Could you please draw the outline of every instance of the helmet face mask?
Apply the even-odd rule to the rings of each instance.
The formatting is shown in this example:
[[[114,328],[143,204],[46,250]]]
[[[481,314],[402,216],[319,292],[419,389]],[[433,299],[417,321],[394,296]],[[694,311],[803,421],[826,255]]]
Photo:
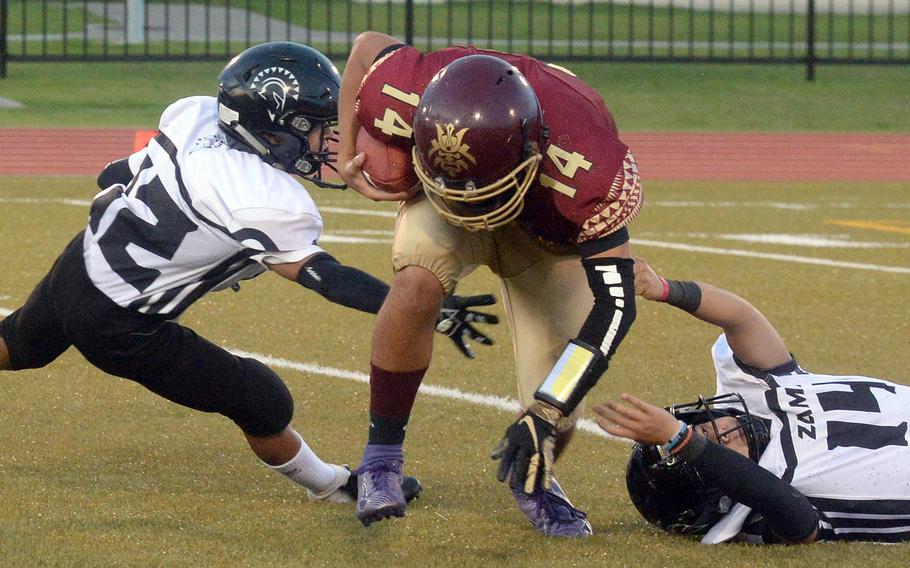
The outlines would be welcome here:
[[[635,444],[627,467],[626,482],[631,500],[642,516],[649,522],[668,532],[684,535],[702,535],[728,512],[733,502],[718,489],[706,485],[696,467],[674,459],[663,459],[655,446]],[[708,398],[701,397],[695,402],[671,405],[667,410],[677,418],[693,426],[709,424],[718,440],[741,430],[748,443],[750,459],[757,462],[768,443],[769,431],[763,420],[750,414],[743,398],[736,392]],[[722,429],[717,421],[724,417],[733,417],[737,422],[731,427]]]
[[[479,189],[471,179],[465,182],[452,182],[441,176],[431,178],[423,164],[415,146],[412,151],[412,155],[415,171],[427,196],[440,214],[451,223],[469,230],[490,230],[508,223],[515,219],[523,211],[524,196],[535,179],[541,155],[536,152],[505,177]]]
[[[334,140],[334,126],[337,122],[340,76],[330,61],[319,52],[307,46],[291,42],[272,42],[254,46],[239,54],[224,68],[219,77],[219,125],[240,148],[253,153],[270,165],[292,174],[299,175],[321,187],[344,188],[344,184],[325,181],[322,177],[323,166],[335,171],[335,152],[329,150],[329,143]],[[309,136],[319,128],[319,137]],[[317,141],[311,145],[311,137]]]
[[[455,60],[437,73],[421,96],[414,119],[414,146],[411,154],[415,171],[427,196],[440,215],[452,224],[471,230],[490,230],[513,221],[523,210],[525,195],[535,181],[546,137],[542,111],[536,96],[524,76],[505,60],[489,55],[469,55]]]
[[[764,422],[750,413],[743,397],[737,393],[728,393],[708,398],[701,396],[693,402],[671,405],[667,410],[676,417],[693,426],[709,423],[717,441],[740,430],[748,443],[749,458],[757,462],[768,443],[769,435],[768,429]],[[730,428],[721,428],[717,421],[724,417],[731,417],[737,420]]]

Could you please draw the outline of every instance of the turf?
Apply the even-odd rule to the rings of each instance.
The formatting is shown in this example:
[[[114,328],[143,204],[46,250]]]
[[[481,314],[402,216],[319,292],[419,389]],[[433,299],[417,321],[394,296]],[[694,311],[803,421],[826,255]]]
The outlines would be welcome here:
[[[507,491],[494,480],[493,462],[486,456],[510,420],[510,413],[422,393],[409,429],[408,470],[423,480],[427,491],[404,518],[362,529],[349,506],[311,505],[299,489],[261,467],[227,419],[186,410],[163,401],[134,384],[103,375],[71,351],[45,369],[4,375],[0,385],[0,438],[6,444],[0,458],[0,565],[154,566],[401,565],[803,566],[807,565],[889,567],[906,562],[907,547],[863,544],[763,548],[746,546],[706,547],[658,533],[639,518],[625,496],[622,475],[629,446],[582,432],[558,466],[559,477],[577,504],[588,511],[597,534],[583,543],[538,538],[514,507]],[[860,193],[853,184],[661,183],[646,184],[647,205],[633,227],[634,249],[667,276],[708,280],[742,293],[770,316],[804,367],[823,372],[868,374],[910,384],[906,273],[886,272],[888,267],[908,268],[907,188],[899,184],[867,184]],[[240,293],[223,292],[204,297],[181,320],[218,344],[304,363],[357,372],[366,372],[372,318],[330,305],[313,294],[270,274],[245,284]],[[0,177],[0,245],[5,255],[0,277],[0,308],[11,309],[22,303],[64,245],[86,223],[86,205],[62,203],[60,199],[89,199],[93,191],[90,179]],[[591,399],[600,400],[628,390],[661,403],[691,399],[695,393],[714,390],[709,350],[716,331],[667,306],[640,303],[639,318]],[[355,464],[366,438],[367,385],[330,376],[331,369],[300,371],[277,366],[298,403],[294,423],[326,459]],[[389,278],[389,243],[332,243],[332,236],[384,238],[392,219],[331,211],[332,207],[391,212],[350,192],[313,191],[326,219],[324,246],[342,260]],[[490,332],[498,343],[468,363],[440,336],[427,383],[486,395],[515,396],[509,332],[501,325]],[[864,269],[661,248],[664,242],[756,253],[773,253],[866,264]],[[808,235],[829,242],[866,243],[867,248],[773,245],[729,240],[730,233]],[[498,291],[493,275],[482,269],[464,281],[461,292]],[[846,222],[877,221],[876,229],[842,225]]]

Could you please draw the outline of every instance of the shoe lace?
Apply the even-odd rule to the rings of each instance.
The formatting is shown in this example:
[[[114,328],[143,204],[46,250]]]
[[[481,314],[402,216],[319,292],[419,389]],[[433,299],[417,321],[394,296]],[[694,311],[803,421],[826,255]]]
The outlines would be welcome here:
[[[393,459],[387,459],[385,460],[375,460],[359,468],[354,472],[359,476],[365,474],[369,474],[372,478],[375,489],[379,491],[388,491],[392,486],[391,481],[401,474],[403,464],[403,460]]]
[[[554,521],[567,522],[586,519],[586,514],[572,506],[564,499],[549,491],[544,491],[538,497],[547,518],[552,522]]]

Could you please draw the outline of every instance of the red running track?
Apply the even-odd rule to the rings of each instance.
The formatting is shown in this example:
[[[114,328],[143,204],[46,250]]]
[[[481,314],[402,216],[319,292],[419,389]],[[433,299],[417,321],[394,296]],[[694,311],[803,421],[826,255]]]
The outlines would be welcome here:
[[[644,180],[868,181],[910,182],[910,134],[801,133],[628,132],[621,136],[634,152]],[[142,146],[149,136],[149,131],[125,129],[35,129],[0,128],[0,175],[97,175],[107,162],[130,154],[137,145]]]

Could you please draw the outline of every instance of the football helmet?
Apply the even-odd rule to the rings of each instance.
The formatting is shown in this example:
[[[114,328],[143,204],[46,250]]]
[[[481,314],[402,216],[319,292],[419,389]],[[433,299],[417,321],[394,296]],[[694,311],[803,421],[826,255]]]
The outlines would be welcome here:
[[[345,184],[328,182],[322,179],[322,166],[338,172],[334,165],[336,154],[327,147],[334,139],[334,127],[337,123],[339,92],[341,77],[332,62],[318,51],[305,45],[291,42],[271,42],[254,46],[235,56],[220,73],[218,95],[220,127],[244,149],[257,155],[267,163],[289,173],[299,175],[322,187],[345,188]],[[308,136],[316,130],[319,134],[318,147],[311,147]]]
[[[626,486],[634,506],[647,521],[668,532],[685,535],[703,535],[729,511],[733,503],[723,492],[706,484],[696,467],[673,458],[662,458],[656,446],[635,444],[626,470]],[[743,398],[736,392],[708,398],[699,397],[698,401],[670,406],[668,410],[677,418],[693,426],[710,422],[718,439],[737,430],[742,430],[748,442],[750,458],[756,462],[770,440],[769,429],[765,421],[750,414]],[[738,424],[725,430],[718,428],[717,419],[724,416],[735,417]]]
[[[413,123],[414,145],[412,152],[415,171],[427,196],[440,214],[450,223],[471,230],[490,230],[514,220],[522,211],[526,192],[535,180],[546,137],[542,111],[533,89],[519,70],[501,58],[488,55],[471,55],[454,60],[435,75],[420,98]]]

